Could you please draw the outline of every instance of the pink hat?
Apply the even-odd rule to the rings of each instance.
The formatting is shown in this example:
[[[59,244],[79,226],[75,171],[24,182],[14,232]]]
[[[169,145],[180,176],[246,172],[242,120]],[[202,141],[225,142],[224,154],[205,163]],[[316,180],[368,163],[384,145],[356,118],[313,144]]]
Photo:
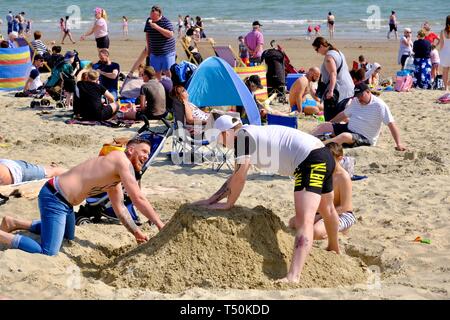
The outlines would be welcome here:
[[[94,9],[94,13],[97,14],[101,14],[103,11],[103,9],[99,7],[97,7]]]

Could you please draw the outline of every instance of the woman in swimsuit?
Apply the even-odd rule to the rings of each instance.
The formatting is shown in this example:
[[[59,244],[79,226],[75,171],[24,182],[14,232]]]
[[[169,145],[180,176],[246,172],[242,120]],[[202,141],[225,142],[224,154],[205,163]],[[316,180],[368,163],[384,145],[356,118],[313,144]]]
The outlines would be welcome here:
[[[328,13],[327,22],[328,26],[329,34],[330,39],[334,38],[335,27],[334,24],[335,23],[335,19],[334,15],[330,12]]]

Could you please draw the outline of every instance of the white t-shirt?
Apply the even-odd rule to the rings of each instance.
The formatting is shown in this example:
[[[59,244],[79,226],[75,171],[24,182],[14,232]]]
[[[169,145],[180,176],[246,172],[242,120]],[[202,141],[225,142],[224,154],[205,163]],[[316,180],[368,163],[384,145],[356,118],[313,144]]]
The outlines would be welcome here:
[[[376,145],[381,129],[381,124],[383,123],[387,125],[395,120],[394,119],[387,104],[379,98],[373,95],[368,105],[361,105],[358,99],[354,98],[349,106],[344,111],[345,115],[349,117],[348,128],[351,131],[362,135],[370,141],[371,145]]]
[[[285,176],[292,176],[299,164],[305,160],[312,150],[319,148],[324,147],[323,143],[317,138],[299,130],[283,126],[273,125],[264,126],[246,125],[237,133],[237,142],[235,147],[236,159],[238,163],[244,158],[249,156],[252,164],[261,169],[278,173]],[[246,131],[254,141],[253,147],[246,148],[245,143],[242,138]]]
[[[30,85],[29,90],[36,90],[40,87],[44,85],[43,84],[41,80],[39,71],[37,69],[34,65],[31,65],[28,70],[27,73],[29,78],[32,78],[33,80]]]
[[[13,184],[20,183],[22,182],[23,176],[22,168],[16,162],[12,160],[6,159],[0,159],[0,164],[6,166],[9,170],[12,176],[13,180]]]
[[[96,20],[95,25],[96,23],[96,28],[94,32],[95,39],[96,38],[100,38],[105,36],[108,35],[107,24],[106,20],[104,18],[100,18]]]

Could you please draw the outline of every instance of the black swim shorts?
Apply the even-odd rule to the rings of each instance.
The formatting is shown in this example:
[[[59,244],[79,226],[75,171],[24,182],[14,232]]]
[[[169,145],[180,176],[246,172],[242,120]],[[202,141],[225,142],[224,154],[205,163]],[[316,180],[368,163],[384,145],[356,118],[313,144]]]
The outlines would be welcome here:
[[[109,42],[109,38],[106,34],[106,36],[94,39],[96,40],[97,48],[100,49],[104,48],[109,49],[110,41]]]
[[[352,136],[353,143],[351,144],[345,144],[342,146],[351,148],[355,147],[364,146],[370,146],[371,144],[369,140],[367,138],[360,134],[354,132],[348,129],[348,124],[333,123],[333,131],[335,136],[345,132],[350,133]]]
[[[393,24],[389,24],[390,32],[394,31],[397,32],[397,25]]]
[[[326,147],[313,150],[308,156],[297,168],[294,173],[295,179],[295,185],[294,192],[300,191],[304,190],[315,193],[320,195],[329,193],[333,191],[333,185],[332,174],[335,168],[335,161],[330,150]]]

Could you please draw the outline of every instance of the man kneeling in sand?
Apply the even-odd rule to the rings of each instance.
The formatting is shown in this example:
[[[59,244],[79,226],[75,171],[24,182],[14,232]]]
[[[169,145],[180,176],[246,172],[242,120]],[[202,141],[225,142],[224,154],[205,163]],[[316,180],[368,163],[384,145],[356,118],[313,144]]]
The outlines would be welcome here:
[[[312,83],[318,81],[320,77],[320,69],[316,67],[311,67],[306,74],[306,75],[297,79],[292,86],[289,93],[289,100],[291,111],[299,110],[299,112],[303,112],[307,115],[313,115],[317,114],[321,111],[323,111],[323,107],[320,103],[320,99],[316,98],[315,93],[311,87]],[[302,105],[306,100],[306,95],[309,94],[317,101],[317,106],[305,106],[303,109]]]
[[[307,257],[311,250],[313,242],[313,228],[316,212],[321,212],[328,236],[328,249],[339,253],[338,232],[338,215],[333,204],[333,184],[332,176],[335,166],[335,161],[329,149],[318,139],[306,133],[288,127],[273,125],[268,126],[242,125],[238,119],[223,115],[216,120],[214,126],[220,133],[209,139],[214,140],[230,149],[234,149],[236,157],[236,164],[234,173],[217,192],[208,199],[194,203],[212,209],[227,210],[234,206],[244,187],[248,171],[251,165],[287,176],[295,176],[294,196],[296,217],[295,222],[297,229],[294,245],[294,253],[288,274],[282,281],[298,282]],[[219,202],[226,198],[226,203]]]
[[[158,215],[142,193],[135,178],[135,171],[140,171],[147,159],[151,148],[148,141],[139,139],[132,139],[127,144],[126,152],[113,151],[107,155],[88,160],[71,169],[60,176],[52,178],[42,187],[38,198],[41,220],[28,221],[9,217],[5,217],[0,226],[0,243],[6,244],[13,248],[32,253],[40,253],[52,256],[58,253],[62,244],[63,238],[73,240],[75,233],[75,218],[73,206],[78,205],[85,199],[102,193],[107,192],[113,208],[117,216],[128,231],[134,235],[138,243],[146,242],[149,238],[137,227],[124,204],[124,197],[121,184],[123,184],[134,205],[143,214],[160,229],[164,226]],[[10,233],[18,229],[25,230],[41,235],[41,244],[26,236]]]
[[[5,185],[16,184],[35,180],[39,180],[52,177],[57,176],[65,172],[66,169],[52,165],[48,166],[44,166],[32,164],[28,162],[21,160],[0,159],[0,185]]]

